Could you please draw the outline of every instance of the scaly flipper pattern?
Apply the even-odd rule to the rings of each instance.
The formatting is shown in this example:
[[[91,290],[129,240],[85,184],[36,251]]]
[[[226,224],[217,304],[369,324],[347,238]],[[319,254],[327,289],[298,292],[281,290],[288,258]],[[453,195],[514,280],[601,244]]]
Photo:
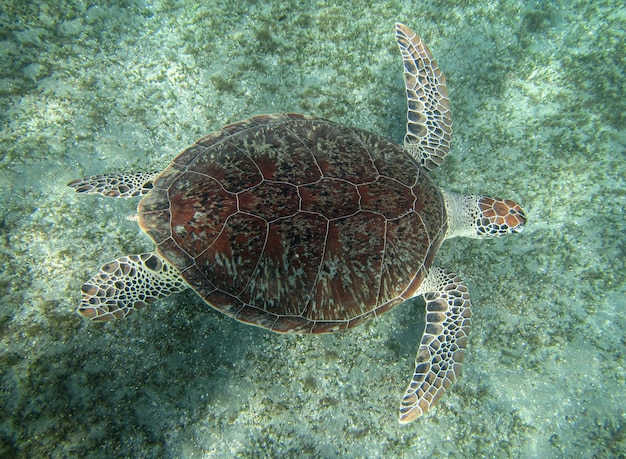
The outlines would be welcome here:
[[[138,255],[124,256],[103,265],[98,273],[81,287],[83,297],[77,311],[81,316],[96,321],[105,321],[122,318],[150,304],[159,299],[186,289],[187,285],[177,271],[159,256],[153,253],[145,253]]]
[[[399,423],[404,424],[411,422],[424,414],[458,378],[468,338],[471,322],[470,298],[467,287],[457,275],[433,266],[419,290],[426,302],[426,324],[416,358],[414,374],[402,400],[399,413]]]
[[[446,84],[446,80],[437,63],[433,58],[430,51],[417,34],[404,25],[397,23],[396,28],[396,40],[401,53],[404,65],[404,77],[408,109],[407,114],[407,129],[404,140],[404,148],[410,154],[427,170],[432,170],[442,163],[449,150],[452,131],[452,121]]]
[[[67,186],[74,189],[76,192],[86,194],[99,194],[106,197],[123,198],[131,198],[145,195],[152,189],[153,181],[160,172],[139,172],[137,173],[123,173],[101,174],[83,178],[69,182]]]

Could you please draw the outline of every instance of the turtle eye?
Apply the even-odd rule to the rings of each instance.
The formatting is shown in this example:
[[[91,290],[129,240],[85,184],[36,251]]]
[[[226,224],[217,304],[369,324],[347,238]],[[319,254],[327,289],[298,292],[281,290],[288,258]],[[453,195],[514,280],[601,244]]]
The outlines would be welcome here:
[[[486,237],[495,236],[497,233],[497,229],[496,231],[495,226],[490,219],[486,217],[478,218],[476,222],[477,233],[479,236]]]

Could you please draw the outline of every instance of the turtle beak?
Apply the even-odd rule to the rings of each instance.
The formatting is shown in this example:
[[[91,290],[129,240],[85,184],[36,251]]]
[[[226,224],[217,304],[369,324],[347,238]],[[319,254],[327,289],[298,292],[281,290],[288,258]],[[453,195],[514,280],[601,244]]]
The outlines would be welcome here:
[[[524,211],[519,204],[512,202],[514,201],[508,201],[515,204],[515,206],[509,209],[509,214],[507,220],[512,221],[517,219],[517,225],[511,226],[510,231],[512,233],[520,233],[523,231],[527,221],[527,219]]]

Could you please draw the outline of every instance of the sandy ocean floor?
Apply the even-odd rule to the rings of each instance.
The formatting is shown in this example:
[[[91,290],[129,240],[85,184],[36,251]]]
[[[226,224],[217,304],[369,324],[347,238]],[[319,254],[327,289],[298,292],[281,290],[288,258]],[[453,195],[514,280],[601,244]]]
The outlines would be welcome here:
[[[5,0],[0,8],[0,458],[117,457],[209,458],[218,457],[361,457],[365,458],[470,457],[626,457],[625,318],[626,91],[626,10],[614,1],[352,1],[211,1],[31,2]],[[399,400],[410,376],[423,325],[423,304],[416,300],[347,333],[329,336],[282,336],[235,322],[209,308],[190,292],[171,297],[126,320],[101,326],[89,323],[75,314],[81,284],[103,263],[124,254],[152,250],[149,240],[127,216],[135,211],[137,202],[77,195],[64,185],[73,178],[105,172],[163,169],[177,152],[211,130],[254,114],[287,111],[306,113],[361,127],[402,141],[405,107],[400,58],[392,35],[395,21],[407,23],[426,40],[447,76],[455,127],[451,156],[433,175],[441,186],[457,192],[488,192],[522,202],[530,219],[523,234],[492,241],[452,240],[444,244],[436,262],[459,273],[469,285],[474,303],[474,324],[461,380],[426,417],[404,427],[396,423]]]

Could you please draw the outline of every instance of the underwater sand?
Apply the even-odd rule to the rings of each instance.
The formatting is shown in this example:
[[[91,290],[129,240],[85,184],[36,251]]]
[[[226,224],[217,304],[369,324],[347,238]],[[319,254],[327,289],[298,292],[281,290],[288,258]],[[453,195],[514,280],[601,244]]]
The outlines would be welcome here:
[[[409,457],[626,457],[625,325],[626,94],[626,9],[613,1],[521,1],[449,2],[438,1],[270,2],[120,1],[116,6],[96,6],[89,2],[32,2],[5,0],[0,8],[0,296],[0,458],[123,457],[203,458],[222,457]],[[329,336],[282,336],[236,322],[207,307],[191,292],[170,297],[131,318],[102,326],[86,322],[74,313],[81,285],[103,263],[125,254],[152,250],[149,240],[126,215],[134,213],[137,202],[76,195],[64,184],[82,176],[105,172],[163,169],[177,152],[211,130],[254,114],[285,111],[302,112],[369,129],[401,142],[404,130],[405,106],[400,59],[393,36],[394,22],[403,21],[422,36],[447,76],[455,130],[450,158],[433,174],[440,185],[457,192],[486,192],[522,202],[530,220],[523,234],[493,241],[451,240],[443,245],[436,263],[458,272],[469,285],[474,305],[473,327],[461,379],[424,418],[403,427],[396,422],[399,401],[410,376],[423,325],[423,303],[414,300],[350,332]]]

